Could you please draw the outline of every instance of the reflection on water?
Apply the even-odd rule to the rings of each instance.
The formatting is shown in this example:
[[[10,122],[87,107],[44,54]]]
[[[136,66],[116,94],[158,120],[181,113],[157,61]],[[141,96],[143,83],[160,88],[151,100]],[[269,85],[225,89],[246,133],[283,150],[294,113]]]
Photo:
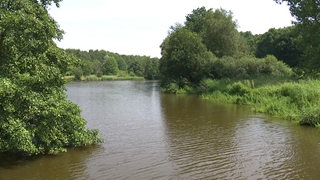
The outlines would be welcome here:
[[[319,130],[297,126],[288,122],[271,119],[265,116],[252,114],[247,106],[219,105],[207,102],[195,96],[160,94],[157,82],[143,81],[116,81],[109,82],[70,83],[67,87],[68,98],[79,105],[83,111],[83,115],[88,121],[88,127],[98,129],[105,141],[102,145],[78,149],[71,149],[66,153],[62,153],[56,156],[40,157],[27,160],[16,160],[0,157],[0,179],[151,179],[155,178],[166,179],[316,179],[320,174],[318,169],[320,165],[320,137]]]
[[[79,179],[89,177],[88,168],[86,164],[87,158],[91,156],[92,154],[100,151],[102,149],[100,147],[93,146],[86,148],[70,149],[68,153],[62,153],[58,155],[54,156],[39,157],[31,158],[18,159],[14,159],[7,157],[1,157],[0,170],[0,179],[6,180],[15,179],[72,179]]]

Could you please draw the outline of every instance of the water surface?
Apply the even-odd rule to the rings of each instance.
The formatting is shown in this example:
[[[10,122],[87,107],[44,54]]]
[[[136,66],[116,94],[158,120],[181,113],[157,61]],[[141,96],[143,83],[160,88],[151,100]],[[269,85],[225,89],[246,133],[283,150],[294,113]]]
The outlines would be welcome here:
[[[219,105],[205,101],[196,96],[160,94],[157,82],[147,81],[109,81],[105,82],[70,83],[67,87],[68,98],[81,107],[83,116],[87,119],[89,128],[99,129],[105,143],[87,148],[71,149],[66,153],[62,153],[56,156],[48,156],[26,160],[12,160],[0,156],[0,179],[315,179],[319,177],[320,157],[320,133],[318,129],[307,128],[298,126],[290,122],[272,119],[266,116],[252,113],[249,107],[230,105]]]

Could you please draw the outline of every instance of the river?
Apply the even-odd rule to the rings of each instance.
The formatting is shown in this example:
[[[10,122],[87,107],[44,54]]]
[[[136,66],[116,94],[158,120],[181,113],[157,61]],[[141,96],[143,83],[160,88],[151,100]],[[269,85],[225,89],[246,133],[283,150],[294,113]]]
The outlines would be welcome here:
[[[0,166],[0,179],[133,179],[273,179],[317,179],[320,175],[320,129],[303,127],[287,121],[279,120],[264,115],[252,113],[250,107],[231,105],[219,105],[204,100],[196,96],[186,95],[172,95],[159,93],[158,82],[148,81],[106,81],[104,82],[76,82],[67,84],[67,93],[69,100],[79,105],[83,111],[82,115],[88,122],[87,127],[99,130],[101,135],[105,140],[103,144],[85,148],[71,149],[66,153],[62,153],[55,156],[47,156],[24,160],[16,160],[2,159]]]

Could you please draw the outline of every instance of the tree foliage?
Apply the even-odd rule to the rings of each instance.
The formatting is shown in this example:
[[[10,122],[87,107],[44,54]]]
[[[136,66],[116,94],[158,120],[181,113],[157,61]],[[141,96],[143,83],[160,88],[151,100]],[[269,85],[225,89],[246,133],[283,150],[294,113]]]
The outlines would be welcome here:
[[[105,59],[106,59],[103,66],[104,66],[104,74],[109,75],[116,75],[119,70],[117,62],[115,58],[114,57],[110,57],[106,56]]]
[[[39,154],[53,154],[58,152],[65,151],[67,147],[93,144],[101,141],[96,130],[88,130],[85,126],[86,122],[80,115],[80,108],[68,101],[64,92],[64,85],[63,74],[72,63],[73,59],[55,45],[53,38],[58,40],[62,38],[62,32],[58,27],[57,23],[50,17],[47,11],[47,6],[55,3],[58,7],[60,0],[43,0],[39,1],[29,0],[2,0],[0,3],[0,112],[0,152],[21,153],[30,155]]]
[[[302,42],[301,43],[303,47],[303,62],[305,66],[308,70],[315,71],[313,70],[319,71],[320,67],[319,63],[320,59],[320,4],[320,0],[275,0],[276,2],[281,3],[285,2],[289,5],[292,16],[295,17],[296,21],[295,23],[302,38]]]
[[[147,79],[152,78],[157,78],[159,77],[158,73],[158,69],[153,69],[158,67],[159,62],[159,58],[153,58],[146,56],[122,55],[115,53],[103,50],[96,50],[82,51],[78,49],[66,49],[67,53],[74,56],[79,60],[79,63],[75,65],[69,67],[67,74],[70,75],[74,75],[79,74],[79,70],[82,70],[83,75],[102,75],[102,74],[106,75],[110,74],[117,75],[117,71],[119,75],[128,74],[134,76],[139,76],[143,77]],[[116,62],[111,64],[108,62],[108,58],[113,58]],[[110,68],[115,70],[110,73]],[[150,67],[149,62],[152,62]],[[114,65],[117,64],[117,67]]]
[[[153,80],[159,79],[159,62],[157,58],[151,58],[153,59],[148,59],[146,63],[144,74],[144,76],[146,79]]]
[[[233,19],[231,12],[221,9],[214,10],[202,7],[192,11],[192,13],[186,16],[186,21],[184,25],[178,24],[170,29],[168,36],[161,45],[162,58],[160,60],[160,70],[162,86],[170,92],[177,92],[178,89],[187,85],[192,85],[201,86],[201,80],[205,78],[248,78],[254,76],[285,76],[287,77],[293,75],[292,71],[286,64],[279,62],[277,57],[283,58],[285,62],[291,65],[296,65],[300,54],[301,53],[296,44],[299,38],[295,36],[293,28],[289,28],[278,30],[272,29],[268,32],[262,35],[254,35],[250,32],[239,33],[236,28],[236,23]],[[254,54],[258,54],[260,58],[256,58]]]
[[[185,24],[186,28],[194,32],[195,32],[201,36],[204,43],[209,50],[218,57],[229,56],[233,56],[238,54],[242,51],[245,51],[245,45],[241,38],[239,33],[236,28],[236,23],[233,19],[232,12],[222,9],[218,9],[214,11],[212,9],[206,10],[205,6],[200,8],[195,9],[191,14],[187,15]]]
[[[297,34],[295,25],[291,27],[276,29],[272,28],[267,32],[259,36],[259,39],[257,43],[256,54],[257,57],[262,58],[270,54],[272,54],[273,55],[287,64],[292,67],[296,67],[298,66],[302,56],[303,51],[301,45],[301,39],[299,35]]]
[[[162,49],[162,57],[160,61],[160,71],[162,75],[162,79],[164,83],[174,81],[178,82],[179,86],[183,86],[187,82],[196,83],[200,81],[204,76],[208,75],[208,69],[207,64],[209,63],[213,56],[207,49],[203,43],[201,37],[185,28],[180,28],[167,37],[167,38],[163,43],[161,47]]]

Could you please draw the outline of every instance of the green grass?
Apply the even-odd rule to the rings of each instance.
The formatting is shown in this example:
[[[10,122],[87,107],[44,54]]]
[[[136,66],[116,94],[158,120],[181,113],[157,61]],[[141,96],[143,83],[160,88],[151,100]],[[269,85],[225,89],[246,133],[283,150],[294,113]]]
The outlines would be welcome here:
[[[104,75],[100,77],[99,77],[95,75],[90,75],[86,76],[81,76],[80,81],[106,81],[123,80],[144,80],[144,77],[135,76],[131,76],[127,75],[127,76],[109,75]],[[72,77],[68,76],[68,80],[69,79]],[[73,78],[74,80],[74,77]]]
[[[277,117],[294,121],[302,125],[306,125],[316,127],[320,126],[320,80],[302,80],[296,81],[288,79],[274,79],[258,78],[253,80],[231,80],[227,79],[221,80],[214,80],[208,79],[203,81],[198,87],[198,93],[205,99],[220,103],[228,103],[250,105],[255,112],[266,113]]]

